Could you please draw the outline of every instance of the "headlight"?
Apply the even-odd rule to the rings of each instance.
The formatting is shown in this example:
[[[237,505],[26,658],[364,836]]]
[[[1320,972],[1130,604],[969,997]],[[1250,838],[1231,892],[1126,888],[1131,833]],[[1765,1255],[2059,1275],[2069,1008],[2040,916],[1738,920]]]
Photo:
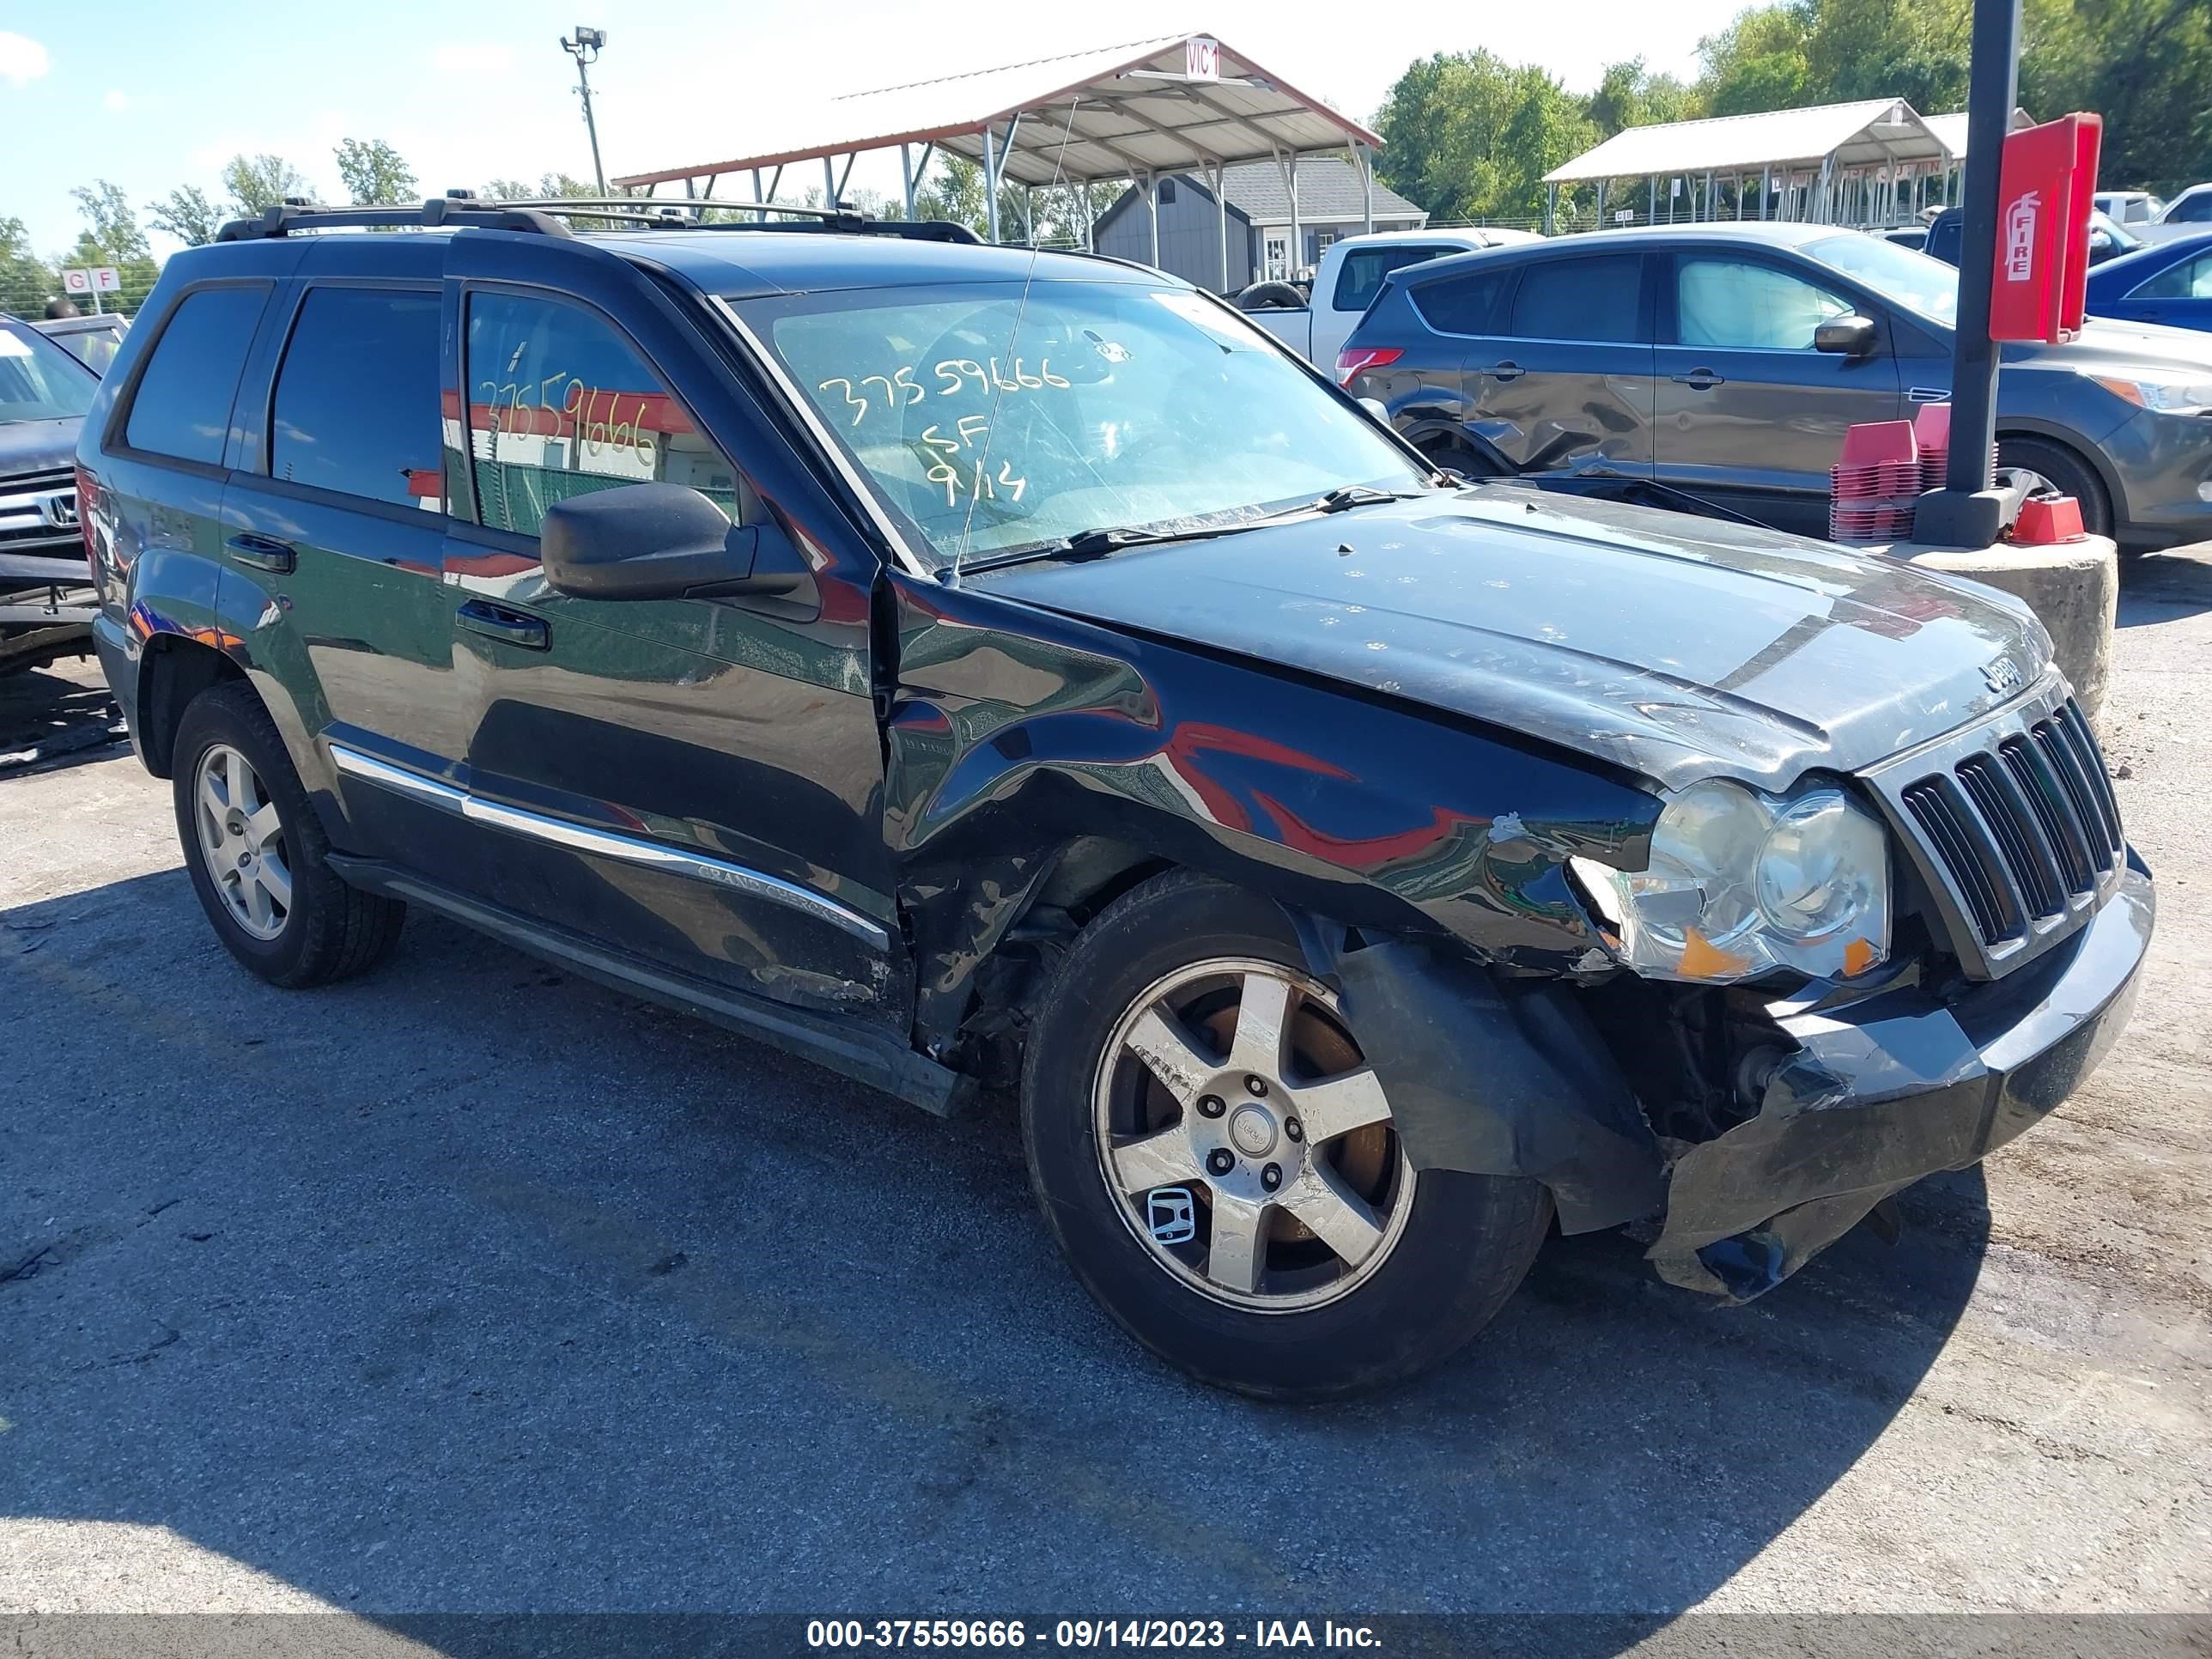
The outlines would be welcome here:
[[[2118,378],[2096,377],[2097,383],[2111,392],[2138,406],[2158,412],[2187,415],[2204,413],[2212,409],[2212,381],[2190,383],[2173,381],[2147,381]]]
[[[1623,964],[1644,975],[1724,983],[1785,967],[1819,978],[1862,975],[1887,957],[1890,904],[1887,838],[1881,823],[1836,787],[1820,787],[1781,799],[1724,780],[1690,785],[1669,796],[1653,831],[1649,864],[1643,871],[1624,872],[1582,857],[1571,863],[1612,929],[1607,942]]]

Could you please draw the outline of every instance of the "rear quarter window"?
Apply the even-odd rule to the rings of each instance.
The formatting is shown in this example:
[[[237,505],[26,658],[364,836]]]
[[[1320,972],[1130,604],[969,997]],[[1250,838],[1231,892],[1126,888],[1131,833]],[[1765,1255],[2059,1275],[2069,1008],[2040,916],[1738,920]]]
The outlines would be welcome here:
[[[1372,303],[1389,273],[1462,250],[1439,245],[1361,249],[1346,254],[1332,297],[1333,308],[1339,311],[1364,312]]]
[[[1498,270],[1476,271],[1446,279],[1425,282],[1410,290],[1409,297],[1417,312],[1430,326],[1442,332],[1472,335],[1497,334],[1506,296],[1511,290],[1514,267]]]
[[[134,390],[125,432],[126,447],[151,454],[212,465],[221,464],[239,379],[271,285],[255,283],[198,289],[183,297],[161,331]]]

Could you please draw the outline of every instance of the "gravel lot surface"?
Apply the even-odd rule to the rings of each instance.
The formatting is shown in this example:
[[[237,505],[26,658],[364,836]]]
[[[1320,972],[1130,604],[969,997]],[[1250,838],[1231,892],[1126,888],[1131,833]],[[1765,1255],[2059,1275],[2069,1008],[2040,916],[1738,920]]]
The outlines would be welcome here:
[[[1899,1245],[1860,1232],[1755,1306],[1727,1311],[1651,1281],[1619,1237],[1553,1241],[1521,1295],[1470,1352],[1419,1386],[1346,1407],[1291,1411],[1216,1395],[1159,1368],[1097,1312],[1052,1254],[1004,1115],[950,1127],[800,1062],[577,981],[434,918],[413,917],[397,958],[367,980],[322,993],[283,994],[247,977],[215,944],[180,868],[168,791],[110,741],[89,665],[0,688],[0,1612],[599,1609],[915,1613],[1379,1610],[2212,1611],[2212,546],[2130,567],[2106,729],[2129,828],[2161,880],[2157,955],[2130,1034],[2081,1097],[1984,1168],[1912,1190]]]

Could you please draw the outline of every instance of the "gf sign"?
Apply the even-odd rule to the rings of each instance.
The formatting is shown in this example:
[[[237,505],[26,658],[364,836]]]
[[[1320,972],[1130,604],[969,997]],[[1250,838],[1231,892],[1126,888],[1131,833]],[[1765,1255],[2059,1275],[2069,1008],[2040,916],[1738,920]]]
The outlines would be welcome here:
[[[67,269],[63,273],[63,285],[65,292],[71,295],[118,292],[121,286],[118,269],[112,267]]]

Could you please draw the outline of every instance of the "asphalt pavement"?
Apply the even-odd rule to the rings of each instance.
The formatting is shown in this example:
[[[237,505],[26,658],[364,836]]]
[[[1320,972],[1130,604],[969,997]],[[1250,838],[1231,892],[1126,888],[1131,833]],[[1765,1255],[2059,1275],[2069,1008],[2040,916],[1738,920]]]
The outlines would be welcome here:
[[[1418,1384],[1345,1407],[1275,1408],[1208,1392],[1135,1350],[1064,1271],[1034,1210],[1007,1114],[951,1126],[753,1043],[600,989],[430,916],[413,916],[395,959],[360,982],[294,994],[248,978],[215,943],[180,867],[168,791],[111,740],[90,665],[0,687],[0,1613],[343,1610],[376,1621],[419,1611],[1215,1612],[2204,1613],[2212,1607],[2212,549],[2130,568],[2106,730],[2124,814],[2162,884],[2156,955],[2131,1033],[2065,1111],[1978,1169],[1912,1189],[1898,1245],[1861,1231],[1760,1303],[1731,1311],[1654,1282],[1621,1237],[1554,1240],[1500,1320],[1460,1358]]]

